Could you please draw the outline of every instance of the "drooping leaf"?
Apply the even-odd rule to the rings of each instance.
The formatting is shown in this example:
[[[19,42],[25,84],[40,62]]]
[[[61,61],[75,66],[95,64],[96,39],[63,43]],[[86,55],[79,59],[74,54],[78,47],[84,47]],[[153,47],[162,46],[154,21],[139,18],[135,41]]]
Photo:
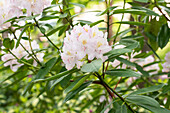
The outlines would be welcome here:
[[[122,21],[120,22],[114,22],[116,23],[127,24],[139,26],[148,26],[150,24],[140,22],[128,21]]]

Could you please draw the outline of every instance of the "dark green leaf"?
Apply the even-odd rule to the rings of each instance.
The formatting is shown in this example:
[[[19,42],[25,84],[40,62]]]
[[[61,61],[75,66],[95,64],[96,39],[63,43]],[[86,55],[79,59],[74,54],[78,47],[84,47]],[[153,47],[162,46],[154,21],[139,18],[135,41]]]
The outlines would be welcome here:
[[[45,63],[45,65],[40,68],[37,74],[35,79],[43,79],[46,74],[48,74],[48,73],[51,69],[56,63],[57,59],[56,57],[55,57],[51,59]]]
[[[116,9],[118,10],[114,10],[112,14],[109,15],[115,14],[126,13],[136,14],[141,15],[147,14],[146,13],[146,11],[145,10],[131,9]]]
[[[66,95],[66,96],[63,103],[64,103],[71,99],[82,90],[84,89],[92,83],[92,81],[88,81],[88,82],[83,83],[79,88],[73,91],[72,91]]]
[[[165,47],[169,41],[170,37],[170,30],[168,26],[168,24],[164,24],[164,26],[163,24],[158,34],[158,44],[161,49]]]
[[[45,35],[50,36],[55,33],[63,27],[64,26],[60,26],[52,30]]]
[[[14,40],[10,40],[9,38],[5,38],[3,41],[3,46],[8,49],[13,49],[14,47],[14,42],[15,44]]]

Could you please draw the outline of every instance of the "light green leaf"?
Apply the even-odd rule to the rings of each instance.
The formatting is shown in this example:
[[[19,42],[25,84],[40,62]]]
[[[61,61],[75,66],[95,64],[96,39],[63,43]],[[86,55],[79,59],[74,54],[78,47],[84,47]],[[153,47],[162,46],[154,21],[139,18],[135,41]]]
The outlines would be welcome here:
[[[100,68],[102,65],[102,60],[100,59],[96,59],[98,60],[95,60],[90,63],[83,65],[83,68],[82,66],[81,71],[86,72],[98,72]]]

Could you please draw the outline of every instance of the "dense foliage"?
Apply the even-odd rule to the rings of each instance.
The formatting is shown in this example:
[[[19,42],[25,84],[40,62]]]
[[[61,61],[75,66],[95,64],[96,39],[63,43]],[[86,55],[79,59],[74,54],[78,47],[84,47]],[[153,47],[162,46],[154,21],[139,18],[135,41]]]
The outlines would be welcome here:
[[[0,55],[1,59],[0,63],[0,112],[5,113],[21,112],[25,113],[29,112],[48,113],[54,112],[59,113],[112,113],[170,113],[170,47],[170,23],[170,10],[168,1],[160,0],[104,0],[41,0],[2,0],[0,3],[0,42],[1,50]],[[89,20],[95,15],[95,20]],[[97,5],[98,9],[94,9]],[[83,15],[87,16],[87,20],[84,16]]]

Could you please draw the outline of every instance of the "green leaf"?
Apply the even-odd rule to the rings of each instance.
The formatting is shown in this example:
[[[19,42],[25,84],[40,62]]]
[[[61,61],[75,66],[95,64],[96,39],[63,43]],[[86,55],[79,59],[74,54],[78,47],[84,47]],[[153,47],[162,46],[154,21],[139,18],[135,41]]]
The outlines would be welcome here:
[[[70,4],[81,7],[81,8],[85,8],[85,5],[76,3],[69,2],[69,4]]]
[[[90,24],[90,27],[94,26],[102,22],[104,22],[104,20],[100,20],[96,22]]]
[[[48,20],[55,19],[59,18],[59,16],[47,15],[49,16],[44,16],[39,19],[39,21],[44,21]]]
[[[127,24],[140,26],[148,26],[149,24],[144,23],[140,22],[128,21],[123,21],[119,22],[114,22],[116,23]]]
[[[14,40],[10,40],[9,38],[5,38],[3,41],[3,46],[8,49],[11,49],[11,51],[14,47],[14,42],[15,44]]]
[[[37,79],[32,82],[36,83],[45,81],[49,81],[54,80],[63,76],[67,74],[69,74],[79,71],[78,69],[73,69],[71,70],[65,71],[57,74],[53,76],[43,79]]]
[[[136,63],[135,62],[136,68],[137,70],[143,74],[143,76],[150,76],[148,72],[143,70],[143,68],[139,65]]]
[[[28,28],[28,26],[24,27],[24,28],[20,34],[16,44],[16,49],[18,47],[23,34],[24,34],[24,33]]]
[[[55,57],[51,59],[45,63],[45,65],[40,68],[37,74],[35,79],[40,79],[44,78],[45,75],[48,74],[48,73],[56,63],[57,59],[56,57]]]
[[[151,15],[158,16],[160,15],[151,10],[147,8],[139,6],[134,6],[131,8],[141,10],[146,12],[146,14]],[[142,1],[144,0],[140,0]]]
[[[113,103],[117,101],[118,100],[114,100],[111,102],[105,107],[104,108],[100,113],[104,113],[106,109],[110,107]]]
[[[60,13],[59,18],[63,18],[67,17],[68,14],[66,13],[62,14],[61,15]]]
[[[148,3],[149,0],[134,0],[136,1],[144,3]]]
[[[58,84],[60,82],[66,77],[70,74],[66,74],[68,75],[65,75],[59,78],[53,82],[50,88],[51,91],[52,89],[52,88]]]
[[[41,33],[45,34],[45,30],[46,32],[45,28],[41,27],[39,28],[41,32]]]
[[[137,95],[131,95],[127,97],[126,96],[125,100],[131,103],[135,104],[144,108],[153,112],[154,113],[170,113],[170,111],[166,109],[160,107],[159,103],[155,100],[152,98],[147,96]]]
[[[146,11],[145,10],[131,9],[116,9],[118,10],[114,10],[112,14],[109,15],[115,14],[124,13],[128,13],[135,14],[142,15],[146,14]]]
[[[71,99],[82,90],[84,89],[92,83],[92,81],[88,81],[88,82],[83,83],[79,88],[73,91],[72,91],[66,95],[66,96],[63,103],[64,103]]]
[[[68,26],[68,24],[65,24],[61,29],[58,34],[59,37],[67,30]]]
[[[113,76],[124,77],[140,77],[141,75],[140,74],[129,69],[114,69],[112,70],[106,71],[106,74]]]
[[[120,57],[116,57],[116,59],[125,64],[131,66],[136,67],[136,65],[128,60]]]
[[[108,7],[107,9],[96,14],[96,16],[100,16],[105,14],[109,11],[107,10],[111,11],[119,6],[111,6],[113,7]]]
[[[128,95],[132,95],[143,94],[156,91],[160,90],[164,85],[165,84],[159,84],[161,85],[157,85],[145,88],[139,89],[138,90],[131,93]]]
[[[170,37],[170,30],[168,26],[168,24],[163,24],[165,25],[161,25],[163,26],[161,27],[159,32],[158,35],[158,44],[161,49],[162,49],[166,46],[169,41]]]
[[[64,26],[60,26],[52,30],[45,35],[50,36],[55,33],[63,27]]]
[[[78,21],[85,24],[92,24],[92,22],[91,21],[81,20],[76,20]]]
[[[95,60],[90,63],[83,65],[83,68],[82,66],[81,71],[86,72],[98,72],[100,68],[102,65],[102,60],[100,59],[96,59],[98,60]]]
[[[108,60],[114,59],[113,58],[123,54],[132,52],[132,50],[131,49],[127,49],[124,48],[120,49],[114,49],[104,54],[104,56],[109,56]]]

